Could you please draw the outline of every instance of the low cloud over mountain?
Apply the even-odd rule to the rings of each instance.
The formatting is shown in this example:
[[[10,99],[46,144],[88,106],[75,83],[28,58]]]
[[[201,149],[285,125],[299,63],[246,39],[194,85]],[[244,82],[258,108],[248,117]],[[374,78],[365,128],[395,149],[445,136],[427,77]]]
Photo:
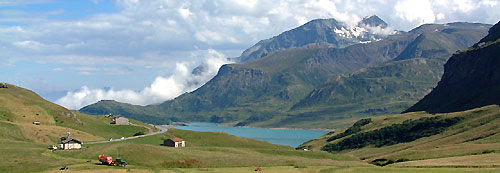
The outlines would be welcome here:
[[[78,109],[89,104],[95,103],[100,100],[114,100],[139,105],[145,105],[159,103],[166,100],[172,99],[186,92],[190,92],[199,87],[214,76],[215,76],[219,68],[224,64],[230,63],[224,55],[214,50],[207,51],[208,58],[200,65],[193,69],[190,69],[189,63],[177,63],[173,74],[165,77],[159,76],[147,87],[139,91],[135,91],[127,89],[120,90],[116,90],[112,88],[96,89],[89,88],[88,86],[83,86],[78,90],[72,92],[68,92],[65,96],[57,100],[56,103],[71,109]]]

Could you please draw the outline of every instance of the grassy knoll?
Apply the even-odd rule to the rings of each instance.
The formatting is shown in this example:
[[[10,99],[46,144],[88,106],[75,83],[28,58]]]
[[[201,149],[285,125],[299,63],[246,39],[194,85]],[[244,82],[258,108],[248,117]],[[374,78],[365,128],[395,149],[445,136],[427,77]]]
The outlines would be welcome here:
[[[362,166],[367,164],[359,161],[351,157],[341,154],[335,155],[322,151],[307,152],[303,151],[298,151],[288,146],[276,145],[261,141],[245,138],[238,137],[223,133],[203,132],[196,132],[174,129],[170,129],[167,133],[134,140],[125,141],[108,144],[99,144],[91,145],[84,149],[72,151],[59,151],[53,152],[62,157],[79,158],[94,160],[98,155],[103,153],[124,158],[132,165],[154,169],[178,168],[221,167],[264,166],[295,166],[299,167],[315,165],[343,165]],[[187,148],[174,148],[162,146],[163,140],[174,136],[181,138],[187,141]]]
[[[36,141],[31,143],[30,139],[23,136],[23,132],[21,128],[12,123],[6,122],[0,122],[0,157],[2,160],[0,163],[0,172],[14,171],[17,172],[31,172],[40,171],[40,168],[54,167],[55,166],[70,163],[69,160],[54,159],[50,159],[42,155],[47,151],[47,146],[39,143]]]
[[[111,122],[111,118],[103,116],[98,116],[88,115],[80,113],[76,113],[84,124],[84,126],[75,125],[70,127],[70,128],[88,132],[92,134],[97,134],[95,135],[101,136],[107,139],[110,138],[115,138],[113,139],[119,138],[123,136],[127,137],[128,136],[133,136],[135,133],[140,132],[147,133],[146,129],[141,127],[125,125],[110,125],[109,122]],[[133,121],[130,119],[131,122],[138,124],[137,121]],[[145,125],[147,124],[142,124]]]
[[[119,138],[123,136],[131,136],[138,132],[147,132],[145,128],[133,126],[113,125],[109,125],[111,119],[103,116],[93,116],[74,112],[45,100],[32,91],[12,85],[7,84],[8,88],[4,88],[0,89],[0,122],[8,122],[21,128],[24,136],[32,140],[36,140],[45,143],[54,143],[58,136],[63,136],[67,131],[71,132],[75,138],[85,141],[103,140],[109,138]],[[131,119],[131,122],[142,125],[151,126]],[[41,126],[36,126],[31,124],[36,121],[40,122]]]
[[[17,172],[37,172],[51,167],[82,162],[87,162],[80,158],[70,158],[62,157],[51,152],[47,148],[51,145],[57,143],[59,137],[70,131],[73,137],[82,141],[94,141],[105,140],[108,138],[119,138],[123,136],[131,136],[138,132],[148,132],[145,128],[133,126],[120,125],[120,126],[109,125],[110,119],[103,116],[92,116],[71,111],[45,100],[33,92],[13,85],[7,84],[8,88],[0,88],[0,157],[2,160],[0,163],[0,172],[12,171]],[[132,122],[143,125],[152,126],[132,120]],[[41,125],[33,125],[35,121],[41,122]]]
[[[373,144],[357,149],[348,149],[338,152],[332,152],[336,154],[346,154],[354,156],[369,163],[386,164],[397,163],[393,165],[430,166],[451,166],[448,164],[444,164],[445,161],[450,161],[482,158],[491,160],[491,162],[485,162],[487,165],[496,167],[500,166],[500,162],[496,154],[500,152],[500,135],[496,135],[500,133],[500,107],[495,105],[461,112],[442,114],[429,114],[422,112],[376,117],[372,117],[372,122],[361,127],[361,131],[355,134],[337,139],[331,138],[345,132],[341,131],[335,131],[311,141],[301,146],[317,150],[328,144],[331,146],[345,143],[362,134],[369,135],[373,133],[382,131],[388,127],[395,127],[395,124],[403,125],[406,123],[421,119],[425,117],[438,117],[442,120],[459,118],[461,121],[448,127],[443,127],[438,134],[427,136],[423,136],[409,140],[377,146]],[[453,162],[452,166],[461,166],[465,167],[476,166],[482,166],[475,161],[467,162]],[[411,135],[414,128],[410,128],[403,132],[407,135]],[[380,139],[387,139],[391,136],[386,136]],[[331,142],[327,142],[328,139],[336,139]]]

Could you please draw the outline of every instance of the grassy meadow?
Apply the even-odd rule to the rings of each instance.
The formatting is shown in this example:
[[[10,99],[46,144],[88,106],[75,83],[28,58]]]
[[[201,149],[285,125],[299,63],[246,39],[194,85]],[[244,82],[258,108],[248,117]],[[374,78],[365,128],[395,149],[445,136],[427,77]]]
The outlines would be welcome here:
[[[336,152],[332,152],[332,154],[345,154],[353,156],[366,162],[372,162],[376,160],[384,162],[396,162],[389,165],[391,167],[494,167],[492,168],[500,167],[500,159],[497,154],[500,153],[500,136],[496,134],[500,133],[500,107],[495,105],[461,112],[441,114],[429,114],[421,112],[376,117],[372,117],[372,122],[362,127],[362,132],[368,132],[392,125],[401,123],[406,120],[417,119],[424,117],[442,117],[446,118],[461,117],[464,121],[451,126],[441,133],[434,135],[417,139],[417,140],[379,147],[373,146],[369,146],[358,149],[353,149]],[[342,130],[339,130],[310,141],[300,147],[308,147],[314,150],[319,150],[327,144],[327,139],[342,132]],[[335,144],[351,136],[347,136],[330,142],[329,143]]]
[[[500,154],[498,128],[500,107],[492,106],[464,112],[443,115],[420,113],[374,117],[372,122],[362,127],[363,131],[377,129],[395,123],[399,123],[412,118],[439,116],[464,116],[467,123],[459,123],[443,133],[406,143],[377,148],[371,146],[360,149],[332,153],[320,150],[327,138],[342,131],[336,131],[306,143],[311,146],[311,151],[296,150],[292,147],[272,144],[267,142],[233,136],[225,133],[209,132],[197,132],[175,129],[169,129],[166,133],[130,140],[96,144],[85,144],[85,142],[97,141],[130,136],[138,132],[148,133],[146,128],[126,125],[109,125],[110,118],[102,116],[92,116],[68,110],[43,99],[31,91],[9,85],[9,89],[0,89],[0,159],[0,172],[59,172],[59,168],[65,164],[72,171],[89,172],[252,172],[258,167],[267,172],[430,172],[499,172]],[[52,151],[47,148],[56,143],[59,137],[69,131],[75,138],[84,142],[83,148],[78,150],[62,150]],[[113,167],[99,164],[96,157],[101,154],[120,157],[130,164],[126,167]],[[186,140],[186,148],[170,148],[162,145],[164,139],[178,137]],[[395,159],[406,158],[405,162],[401,162],[382,167],[372,165],[370,161],[378,158]],[[135,124],[147,126],[157,131],[156,127],[134,120],[130,120]],[[33,125],[32,121],[40,121],[42,125]]]

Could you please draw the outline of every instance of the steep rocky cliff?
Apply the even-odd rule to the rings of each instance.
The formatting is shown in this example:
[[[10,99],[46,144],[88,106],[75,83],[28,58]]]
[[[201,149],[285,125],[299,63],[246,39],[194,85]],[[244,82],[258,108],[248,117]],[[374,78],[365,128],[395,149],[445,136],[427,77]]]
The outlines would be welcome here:
[[[498,23],[489,30],[488,35],[472,46],[453,55],[444,66],[445,71],[441,80],[431,93],[426,96],[416,104],[404,112],[425,111],[433,113],[444,112],[452,112],[466,110],[492,104],[500,104],[500,23]]]

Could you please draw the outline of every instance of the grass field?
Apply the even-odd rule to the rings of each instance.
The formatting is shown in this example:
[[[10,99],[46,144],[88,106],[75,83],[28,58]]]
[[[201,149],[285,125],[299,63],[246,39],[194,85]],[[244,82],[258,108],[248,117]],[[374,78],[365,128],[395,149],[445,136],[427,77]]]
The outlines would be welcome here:
[[[328,165],[337,164],[358,166],[367,164],[351,157],[344,155],[334,155],[321,151],[308,152],[295,150],[288,146],[275,145],[270,143],[246,138],[237,137],[223,133],[203,132],[196,132],[174,129],[170,129],[168,133],[133,140],[118,142],[112,145],[100,144],[91,145],[82,150],[68,151],[56,151],[55,153],[63,157],[81,158],[94,160],[97,155],[104,153],[124,158],[133,165],[159,169],[177,167],[224,167],[247,166],[269,166],[288,165],[295,166],[318,165]],[[162,146],[163,140],[174,136],[186,140],[187,148],[174,148]]]
[[[106,140],[109,138],[117,138],[131,136],[138,132],[148,133],[146,129],[142,127],[123,125],[109,125],[110,119],[103,116],[93,116],[82,114],[68,110],[58,105],[48,102],[33,92],[13,85],[8,85],[8,88],[4,88],[0,89],[0,157],[2,160],[0,163],[0,172],[11,171],[22,172],[26,171],[30,172],[43,170],[47,168],[66,164],[70,164],[79,159],[69,158],[65,158],[48,151],[49,146],[57,143],[60,136],[64,136],[69,131],[73,137],[84,142]],[[145,125],[157,130],[152,126],[133,120],[130,121],[136,124]],[[33,125],[35,121],[40,122],[40,125]]]
[[[423,112],[407,113],[407,114],[372,117],[372,122],[361,128],[363,132],[371,131],[394,124],[401,123],[406,120],[437,116],[446,117],[462,117],[464,121],[450,127],[442,133],[435,135],[418,139],[414,141],[395,144],[381,147],[369,146],[359,149],[336,152],[332,154],[347,154],[368,162],[378,159],[390,160],[397,163],[393,166],[423,166],[436,167],[441,166],[446,167],[450,166],[465,167],[500,167],[500,161],[497,156],[500,151],[500,116],[500,107],[496,105],[461,112],[444,114],[428,114]],[[314,150],[320,150],[322,146],[326,145],[326,140],[331,137],[342,132],[342,129],[310,141],[303,146],[311,146],[310,148]],[[336,143],[344,138],[332,141],[331,143]],[[485,160],[484,162],[479,160]]]
[[[318,149],[329,136],[339,133],[339,131],[309,142],[308,145],[312,145],[312,151],[296,150],[292,147],[272,144],[267,142],[233,136],[225,133],[199,132],[171,129],[166,133],[130,140],[107,143],[85,145],[86,141],[96,141],[125,136],[131,136],[137,132],[146,132],[145,128],[133,126],[117,125],[109,125],[110,119],[103,116],[92,116],[71,111],[42,99],[34,93],[11,85],[9,89],[0,89],[0,159],[0,172],[59,172],[59,168],[64,165],[69,166],[70,171],[90,172],[252,172],[258,167],[267,172],[401,172],[499,172],[500,152],[498,129],[500,108],[494,106],[443,116],[467,116],[467,123],[457,125],[445,133],[408,143],[379,148],[371,147],[343,152],[329,153]],[[438,116],[422,113],[413,113],[397,116],[385,116],[373,118],[373,122],[363,127],[363,130],[372,130],[394,123],[399,123],[411,118]],[[49,151],[48,146],[53,144],[68,131],[76,138],[84,141],[84,148],[77,150],[65,150]],[[113,167],[98,164],[97,157],[100,153],[122,158],[130,164],[126,167]],[[404,157],[409,160],[384,167],[373,166],[369,161],[378,158],[396,159]],[[187,148],[170,148],[162,145],[164,139],[178,137],[186,140]],[[134,124],[149,126],[157,131],[153,126],[132,120]],[[42,125],[33,125],[32,121],[41,121]]]
[[[83,141],[107,139],[108,138],[119,138],[123,136],[131,136],[138,132],[146,132],[145,128],[133,126],[109,125],[111,119],[103,116],[93,116],[71,111],[65,108],[47,101],[42,98],[33,92],[13,85],[7,85],[10,87],[0,89],[0,121],[7,122],[23,128],[23,134],[27,137],[37,136],[41,141],[52,142],[42,138],[50,138],[64,136],[66,129],[76,135],[80,133]],[[132,123],[154,127],[131,119]],[[41,126],[34,126],[32,123],[36,121],[40,122]],[[35,131],[43,131],[38,133]],[[34,134],[28,134],[32,132]],[[92,135],[95,137],[90,137]]]
[[[255,168],[261,168],[262,172],[285,173],[349,173],[353,172],[374,173],[422,173],[435,172],[450,173],[473,172],[486,172],[484,173],[493,172],[499,172],[500,168],[455,168],[451,167],[437,168],[428,167],[414,168],[403,168],[381,167],[362,167],[364,166],[357,167],[337,165],[333,166],[314,166],[300,167],[288,166],[252,167],[227,167],[205,168],[167,168],[159,170],[134,166],[130,166],[126,168],[120,168],[92,166],[92,164],[81,164],[77,165],[70,166],[70,171],[87,172],[142,172],[146,173],[149,172],[172,173],[189,173],[212,172],[227,172],[234,173],[255,172]],[[61,172],[58,170],[54,169],[45,171],[43,172]]]
[[[487,163],[467,166],[463,165],[442,165],[437,167],[433,165],[424,165],[425,161],[419,162],[405,162],[384,167],[375,166],[351,156],[351,153],[337,153],[333,154],[322,151],[296,151],[287,146],[275,145],[260,141],[232,136],[224,133],[198,132],[171,129],[168,133],[135,140],[119,142],[112,145],[95,144],[81,150],[53,152],[60,157],[81,160],[70,167],[74,170],[89,171],[124,172],[129,170],[135,172],[250,172],[259,167],[268,172],[479,172],[495,172],[500,171],[500,167],[487,164],[496,162],[497,154],[487,155],[477,155],[477,159],[494,159]],[[127,160],[132,165],[124,169],[97,165],[95,156],[102,153],[106,153],[115,156],[119,156]],[[187,148],[173,148],[161,146],[161,140],[173,136],[185,139],[187,143]],[[223,139],[220,143],[214,142]],[[46,170],[51,171],[58,167]],[[85,160],[91,160],[90,164]],[[468,163],[473,164],[479,161]],[[459,156],[456,160],[460,160]]]

